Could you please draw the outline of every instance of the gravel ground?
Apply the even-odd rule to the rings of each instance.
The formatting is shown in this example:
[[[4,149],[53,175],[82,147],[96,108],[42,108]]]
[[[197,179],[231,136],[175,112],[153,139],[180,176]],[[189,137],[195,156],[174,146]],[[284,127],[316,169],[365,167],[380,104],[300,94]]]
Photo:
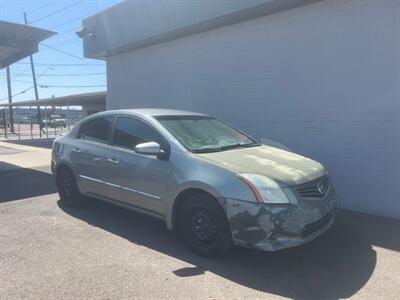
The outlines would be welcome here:
[[[216,260],[201,258],[187,250],[174,233],[167,231],[163,222],[93,200],[81,209],[69,209],[60,205],[49,170],[48,161],[49,150],[24,147],[21,153],[0,156],[0,299],[30,298],[34,299],[81,298],[105,299],[150,298],[177,299],[200,298],[273,298],[282,297],[308,299],[335,299],[352,297],[362,299],[400,299],[400,220],[396,220],[339,210],[337,221],[333,228],[319,239],[303,246],[274,253],[265,253],[247,249],[235,248],[226,256]]]

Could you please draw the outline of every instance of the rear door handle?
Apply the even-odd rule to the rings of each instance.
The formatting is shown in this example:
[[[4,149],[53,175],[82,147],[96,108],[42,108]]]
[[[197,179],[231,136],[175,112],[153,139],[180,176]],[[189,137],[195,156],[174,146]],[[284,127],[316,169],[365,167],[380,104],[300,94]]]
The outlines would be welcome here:
[[[119,164],[119,160],[111,158],[108,158],[107,161],[114,164]]]
[[[78,148],[72,148],[72,151],[78,153],[80,153],[82,151]]]
[[[96,157],[92,159],[94,160],[92,161],[97,162],[99,162],[103,159],[100,157]]]

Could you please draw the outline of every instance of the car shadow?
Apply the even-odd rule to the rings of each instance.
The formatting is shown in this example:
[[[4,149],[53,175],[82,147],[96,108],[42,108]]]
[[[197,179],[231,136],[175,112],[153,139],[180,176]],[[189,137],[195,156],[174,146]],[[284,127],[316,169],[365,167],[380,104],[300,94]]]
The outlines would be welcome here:
[[[4,162],[0,162],[0,203],[30,198],[43,195],[51,194],[57,192],[53,176],[50,173],[50,167],[46,165],[46,166],[31,168],[24,168]]]
[[[336,223],[326,234],[314,241],[302,246],[281,251],[271,253],[235,247],[226,255],[217,259],[209,259],[197,256],[185,247],[174,233],[167,230],[163,222],[95,200],[91,199],[83,208],[66,208],[58,201],[59,207],[68,214],[130,241],[187,262],[194,266],[171,270],[176,276],[183,277],[198,276],[207,271],[211,272],[244,286],[261,291],[292,298],[334,299],[351,297],[366,284],[374,270],[376,263],[376,254],[371,245],[371,235],[378,235],[384,233],[372,231],[369,235],[361,232],[372,229],[371,225],[363,229],[365,221],[359,223],[360,215],[348,211],[338,210]]]
[[[37,138],[35,139],[26,139],[16,140],[12,140],[2,141],[5,143],[20,145],[36,147],[50,149],[52,148],[52,143],[53,145],[54,138]]]

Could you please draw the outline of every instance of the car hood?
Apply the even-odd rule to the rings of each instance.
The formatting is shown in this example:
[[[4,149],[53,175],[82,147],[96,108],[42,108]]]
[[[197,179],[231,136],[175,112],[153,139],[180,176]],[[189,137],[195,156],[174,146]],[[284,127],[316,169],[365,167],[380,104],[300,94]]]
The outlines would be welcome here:
[[[256,147],[242,148],[235,149],[219,152],[196,154],[198,156],[229,169],[237,173],[257,173],[268,177],[274,180],[282,186],[291,186],[300,184],[311,181],[325,175],[325,169],[320,163],[300,155],[270,146],[261,145]]]

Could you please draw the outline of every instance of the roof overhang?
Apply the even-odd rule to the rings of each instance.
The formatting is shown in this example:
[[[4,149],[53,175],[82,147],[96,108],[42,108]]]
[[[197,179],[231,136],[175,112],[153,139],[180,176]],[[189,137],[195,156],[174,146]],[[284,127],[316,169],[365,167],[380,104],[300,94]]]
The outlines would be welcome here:
[[[83,20],[81,29],[77,34],[83,38],[84,56],[89,58],[100,59],[106,59],[106,57],[129,51],[162,43],[241,22],[278,13],[310,4],[322,0],[257,0],[235,1],[229,0],[207,1],[169,1],[147,0],[145,1],[124,1],[104,11]]]
[[[105,108],[106,103],[106,99],[107,91],[102,91],[100,92],[96,92],[80,94],[71,95],[37,100],[21,101],[12,103],[13,108],[14,107],[42,106],[104,106]],[[9,104],[4,104],[0,106],[6,107],[10,105]]]
[[[0,21],[0,69],[8,66],[38,51],[38,44],[42,41],[56,34],[55,32],[50,31],[30,26],[13,23],[2,21]]]

